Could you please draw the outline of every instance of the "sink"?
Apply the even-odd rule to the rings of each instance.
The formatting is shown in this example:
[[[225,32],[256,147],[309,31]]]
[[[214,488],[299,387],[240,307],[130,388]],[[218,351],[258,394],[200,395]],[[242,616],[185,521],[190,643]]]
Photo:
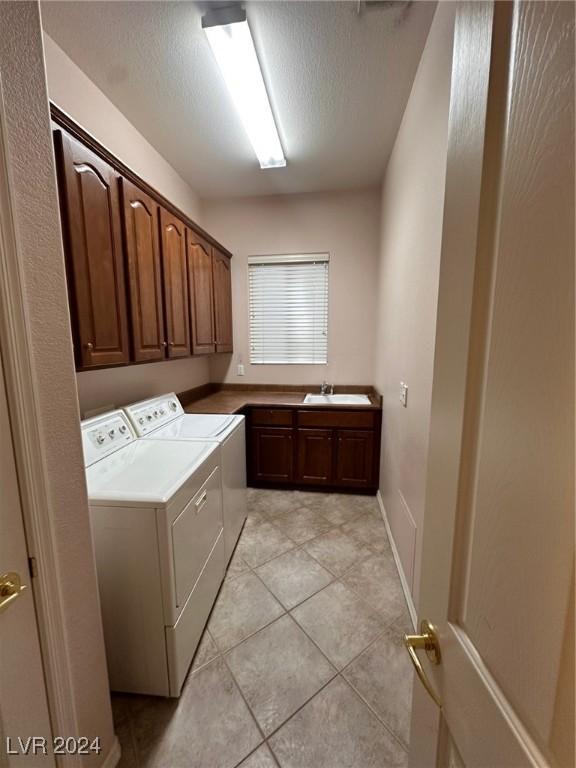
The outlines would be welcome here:
[[[371,401],[367,395],[359,394],[329,394],[325,395],[308,393],[303,400],[303,404],[330,405],[370,405]]]

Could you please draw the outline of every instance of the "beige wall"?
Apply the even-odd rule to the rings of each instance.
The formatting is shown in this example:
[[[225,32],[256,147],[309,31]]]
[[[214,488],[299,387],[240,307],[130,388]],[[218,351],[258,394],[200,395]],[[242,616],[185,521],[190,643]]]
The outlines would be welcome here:
[[[375,339],[376,300],[375,288],[377,271],[380,190],[366,190],[353,192],[295,195],[219,200],[204,200],[203,205],[203,222],[207,229],[232,250],[234,342],[235,354],[211,359],[211,380],[241,383],[320,383],[324,379],[339,384],[372,384],[374,379],[373,354]],[[329,365],[249,365],[249,337],[247,259],[248,255],[303,253],[327,251],[330,255],[329,280]],[[239,377],[235,369],[240,359],[245,363],[246,376]]]
[[[49,36],[44,33],[46,66],[48,81],[49,97],[126,164],[194,220],[200,222],[200,206],[198,196],[167,161],[160,155],[102,92]],[[209,381],[209,366],[206,358],[156,363],[102,371],[84,372],[77,374],[81,413],[112,404],[120,404],[172,390],[181,391]]]
[[[383,396],[383,426],[380,487],[386,511],[407,579],[416,601],[419,578],[420,539],[424,509],[425,483],[431,396],[447,144],[451,58],[455,3],[439,3],[385,176],[382,191],[380,266],[378,296],[379,310],[375,381]],[[402,407],[399,398],[401,380],[409,386],[407,408]]]
[[[105,369],[77,374],[78,396],[82,413],[111,406],[118,407],[158,394],[170,391],[179,392],[204,384],[209,380],[207,360],[186,358],[162,363],[128,366],[114,370]]]
[[[64,633],[72,688],[70,695],[77,720],[77,732],[69,735],[100,736],[103,752],[81,760],[85,765],[101,765],[109,753],[114,737],[87,501],[82,453],[61,239],[38,7],[37,3],[1,2],[0,7],[0,69],[3,93],[3,127],[10,166],[14,202],[13,213],[22,274],[33,370],[38,398],[40,446],[49,480],[45,513],[49,517],[58,563],[60,593],[65,612]]]

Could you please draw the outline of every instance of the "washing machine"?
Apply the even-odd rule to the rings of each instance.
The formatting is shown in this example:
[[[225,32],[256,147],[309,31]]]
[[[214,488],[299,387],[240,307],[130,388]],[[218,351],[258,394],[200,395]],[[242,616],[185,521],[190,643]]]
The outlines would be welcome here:
[[[215,441],[142,440],[138,438],[127,415],[121,409],[83,421],[81,427],[90,513],[111,690],[178,697],[225,572],[225,560],[220,453]]]
[[[198,442],[210,441],[216,443],[220,450],[221,473],[223,500],[224,540],[226,563],[230,559],[245,520],[247,509],[246,486],[246,454],[245,417],[241,415],[219,414],[186,414],[177,396],[173,392],[130,405],[125,410],[138,437],[156,441],[183,441],[192,445]]]

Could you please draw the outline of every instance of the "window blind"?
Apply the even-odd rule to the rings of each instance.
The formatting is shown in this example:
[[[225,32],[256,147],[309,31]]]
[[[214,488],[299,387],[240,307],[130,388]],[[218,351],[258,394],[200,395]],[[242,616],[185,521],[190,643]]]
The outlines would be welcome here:
[[[328,301],[328,276],[329,256],[325,254],[298,254],[300,255],[252,257],[248,258],[249,280],[250,345],[250,362],[257,364],[325,364],[327,359]]]

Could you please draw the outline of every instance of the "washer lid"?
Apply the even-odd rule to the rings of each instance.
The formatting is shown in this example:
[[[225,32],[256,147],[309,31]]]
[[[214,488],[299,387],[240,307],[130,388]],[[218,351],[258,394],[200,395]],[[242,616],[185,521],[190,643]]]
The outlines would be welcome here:
[[[133,506],[158,506],[167,504],[189,477],[197,470],[207,457],[217,449],[217,442],[199,442],[190,443],[166,441],[136,440],[121,449],[88,467],[86,473],[89,500],[91,504]]]
[[[221,441],[244,420],[244,416],[238,415],[203,414],[186,414],[155,430],[147,435],[148,439],[175,440],[214,440]]]

